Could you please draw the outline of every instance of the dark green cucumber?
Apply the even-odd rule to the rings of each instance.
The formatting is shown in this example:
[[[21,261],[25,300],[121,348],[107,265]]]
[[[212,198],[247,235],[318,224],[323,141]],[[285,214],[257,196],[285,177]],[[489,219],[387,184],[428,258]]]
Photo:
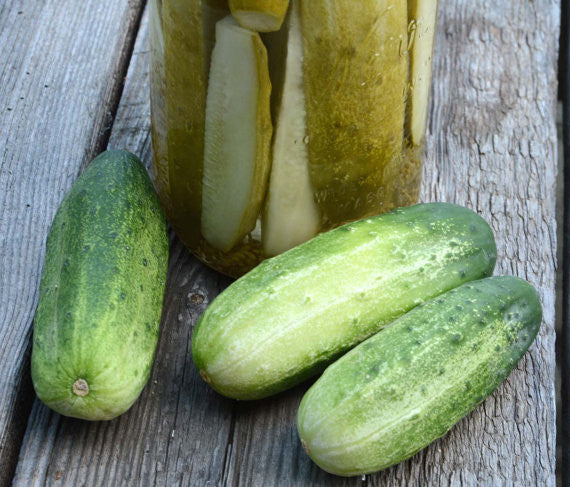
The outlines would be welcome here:
[[[35,317],[32,358],[31,363],[33,384],[39,399],[52,409],[64,415],[91,420],[104,420],[114,418],[128,409],[136,399],[148,380],[157,342],[168,259],[168,240],[165,221],[151,182],[142,163],[132,154],[122,151],[108,151],[97,157],[75,183],[61,204],[49,231],[38,306]]]
[[[378,471],[408,458],[445,433],[496,389],[507,376],[535,338],[541,322],[542,311],[537,291],[525,281],[512,277],[494,277],[463,285],[440,296],[411,311],[351,351],[328,368],[304,396],[298,413],[298,430],[303,445],[311,457],[320,467],[334,474],[348,476]]]
[[[484,220],[466,208],[444,203],[431,203],[400,209],[391,213],[349,224],[321,235],[283,254],[265,262],[227,288],[204,313],[195,330],[192,348],[194,361],[204,379],[223,395],[240,399],[258,399],[283,390],[323,370],[327,364],[398,317],[424,301],[466,282],[491,275],[495,264],[496,248],[492,231]]]

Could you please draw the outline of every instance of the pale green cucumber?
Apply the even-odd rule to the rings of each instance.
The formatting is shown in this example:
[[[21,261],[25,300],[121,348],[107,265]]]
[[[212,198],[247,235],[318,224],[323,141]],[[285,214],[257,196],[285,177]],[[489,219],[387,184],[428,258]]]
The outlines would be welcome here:
[[[48,236],[37,311],[35,316],[31,368],[34,387],[40,400],[60,414],[88,420],[109,420],[126,411],[138,397],[149,377],[157,343],[168,260],[168,239],[165,221],[151,182],[142,163],[134,155],[121,151],[108,151],[97,157],[75,183],[64,199],[54,219]]]
[[[305,99],[303,73],[303,42],[300,22],[299,1],[293,0],[286,27],[278,33],[267,36],[267,41],[269,57],[279,59],[285,66],[277,87],[274,80],[274,90],[278,90],[275,129],[273,147],[273,157],[268,194],[263,217],[262,237],[264,253],[269,256],[277,255],[315,236],[319,229],[319,216],[310,180],[307,141]]]
[[[201,318],[194,333],[192,348],[194,361],[203,378],[223,395],[240,399],[257,399],[279,392],[321,371],[330,362],[398,317],[424,301],[468,281],[489,276],[495,267],[496,249],[492,231],[484,220],[466,208],[444,203],[432,203],[399,209],[391,213],[349,224],[321,235],[262,264],[227,288],[208,308]]]
[[[344,476],[359,475],[381,470],[408,458],[442,435],[492,393],[508,375],[535,338],[541,322],[542,311],[537,291],[525,281],[514,277],[494,277],[462,285],[416,308],[352,350],[328,368],[304,396],[298,414],[298,428],[301,442],[313,460],[328,472]]]
[[[206,111],[205,149],[202,188],[202,212],[201,225],[203,236],[210,245],[221,251],[229,251],[254,229],[261,210],[262,203],[265,196],[268,176],[271,164],[270,149],[272,130],[270,107],[271,84],[269,78],[266,50],[258,34],[240,27],[230,15],[216,24],[216,43],[212,56]]]

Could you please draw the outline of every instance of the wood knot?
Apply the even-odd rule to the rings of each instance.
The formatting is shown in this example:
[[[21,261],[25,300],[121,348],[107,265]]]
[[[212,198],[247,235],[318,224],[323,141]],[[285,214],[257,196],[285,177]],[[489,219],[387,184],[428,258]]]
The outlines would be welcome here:
[[[202,294],[198,293],[191,293],[193,294],[189,295],[190,301],[194,304],[199,305],[203,303],[204,301],[204,297]]]
[[[88,395],[89,393],[89,388],[88,384],[85,380],[80,378],[81,379],[77,379],[73,385],[73,393],[76,395],[80,397],[84,397]]]

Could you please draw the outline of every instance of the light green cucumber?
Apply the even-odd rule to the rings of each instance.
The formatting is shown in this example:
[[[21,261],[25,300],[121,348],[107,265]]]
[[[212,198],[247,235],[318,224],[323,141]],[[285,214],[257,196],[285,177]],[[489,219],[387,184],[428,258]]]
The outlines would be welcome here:
[[[380,470],[405,460],[444,434],[488,396],[508,375],[535,338],[541,322],[542,310],[537,291],[525,281],[514,277],[493,277],[463,285],[440,296],[411,311],[331,365],[305,395],[301,403],[298,416],[298,429],[302,444],[315,462],[329,472],[344,476],[359,475]]]
[[[108,151],[96,158],[72,187],[58,210],[48,235],[45,262],[41,280],[40,297],[35,319],[31,365],[34,388],[40,400],[60,414],[88,420],[104,420],[111,419],[125,412],[137,398],[148,380],[157,343],[168,260],[168,239],[165,221],[158,200],[144,166],[135,156],[123,151]]]
[[[391,213],[349,224],[323,234],[262,264],[227,288],[210,306],[200,319],[194,334],[192,348],[194,361],[203,378],[223,395],[240,399],[258,399],[281,391],[323,370],[327,364],[398,317],[424,301],[471,280],[489,276],[495,265],[496,248],[492,231],[484,220],[466,208],[444,203],[432,203],[399,209]]]

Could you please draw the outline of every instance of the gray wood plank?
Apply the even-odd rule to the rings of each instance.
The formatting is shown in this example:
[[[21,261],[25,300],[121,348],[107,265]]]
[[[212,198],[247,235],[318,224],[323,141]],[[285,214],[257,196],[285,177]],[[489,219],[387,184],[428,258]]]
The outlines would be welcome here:
[[[558,462],[558,469],[561,479],[561,485],[570,485],[570,384],[568,380],[570,376],[570,6],[569,2],[563,2],[562,7],[560,39],[560,93],[562,100],[562,145],[563,165],[560,169],[563,173],[564,181],[561,185],[563,189],[562,215],[563,219],[561,243],[562,251],[558,253],[562,256],[562,284],[560,290],[562,296],[560,300],[562,310],[561,314],[562,318],[560,338],[558,342],[560,353],[560,371],[561,379],[560,396],[561,412],[558,432],[559,436],[558,444],[561,451]]]
[[[15,485],[38,485],[62,480],[67,486],[97,483],[135,484],[234,485],[554,485],[555,443],[554,368],[554,313],[556,133],[554,123],[556,58],[559,2],[555,0],[528,0],[512,5],[506,0],[489,1],[448,0],[442,4],[435,61],[434,98],[421,199],[454,201],[476,209],[489,220],[497,234],[499,249],[498,273],[524,276],[539,288],[544,303],[544,321],[539,338],[506,383],[487,401],[446,436],[407,462],[365,479],[332,477],[314,466],[300,447],[295,428],[296,409],[308,383],[268,400],[250,403],[234,403],[212,393],[199,379],[189,358],[191,328],[206,305],[228,282],[195,261],[174,238],[160,344],[150,384],[132,410],[111,423],[88,424],[64,418],[35,403],[21,454]],[[114,147],[124,147],[141,154],[147,165],[150,159],[146,68],[146,17],[140,32],[110,143]]]
[[[143,0],[120,2],[109,0],[70,0],[63,2],[48,0],[7,0],[0,3],[0,363],[2,367],[0,380],[0,485],[8,482],[13,473],[33,396],[28,370],[31,323],[37,302],[39,281],[46,235],[54,214],[65,192],[77,176],[81,166],[92,157],[106,137],[111,115],[116,109],[123,78],[142,10]]]

